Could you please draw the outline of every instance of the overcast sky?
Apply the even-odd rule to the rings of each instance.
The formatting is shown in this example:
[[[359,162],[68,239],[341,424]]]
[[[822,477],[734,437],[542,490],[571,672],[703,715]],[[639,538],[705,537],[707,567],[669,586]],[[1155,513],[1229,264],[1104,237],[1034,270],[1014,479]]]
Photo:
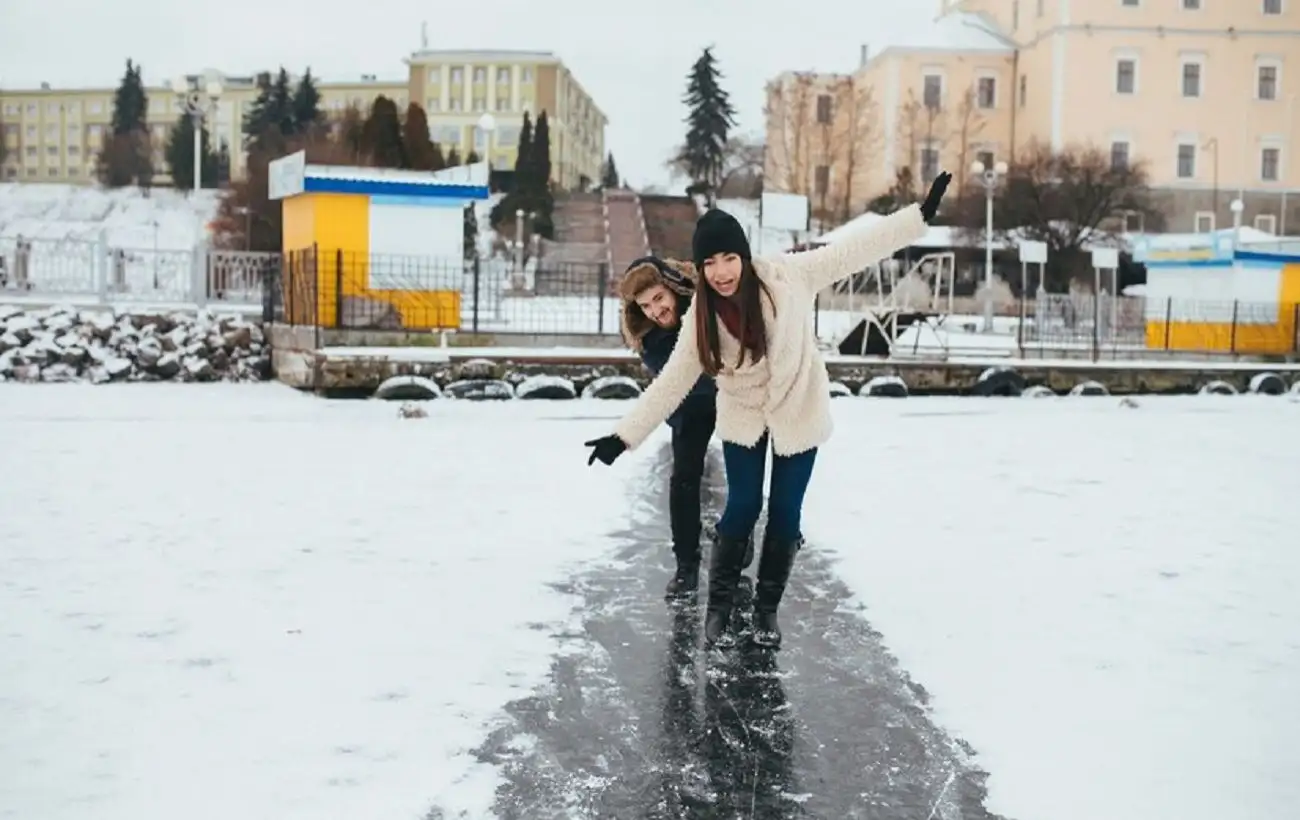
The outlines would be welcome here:
[[[689,67],[702,48],[713,44],[744,133],[760,133],[763,82],[784,70],[852,71],[864,42],[877,52],[901,31],[925,24],[937,12],[938,0],[658,0],[612,3],[601,0],[472,0],[462,3],[403,0],[368,0],[362,3],[337,0],[174,0],[170,4],[125,0],[102,4],[76,0],[0,0],[0,86],[115,86],[128,56],[142,63],[148,82],[165,82],[174,75],[210,67],[233,74],[285,66],[295,71],[308,67],[325,78],[375,73],[383,77],[404,77],[403,58],[420,46],[420,22],[428,20],[430,48],[551,50],[559,54],[609,117],[607,143],[624,175],[635,186],[667,183],[664,161],[684,134],[682,96]]]

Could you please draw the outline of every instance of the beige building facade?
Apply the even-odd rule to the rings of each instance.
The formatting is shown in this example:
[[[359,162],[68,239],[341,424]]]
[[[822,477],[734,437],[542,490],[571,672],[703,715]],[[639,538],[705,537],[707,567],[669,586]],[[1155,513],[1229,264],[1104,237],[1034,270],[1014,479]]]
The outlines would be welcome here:
[[[523,114],[546,110],[551,131],[552,179],[561,188],[576,188],[586,181],[598,181],[604,157],[606,117],[559,58],[548,52],[492,52],[420,51],[408,58],[409,73],[404,77],[319,78],[321,108],[336,117],[352,104],[365,110],[378,94],[389,96],[403,110],[412,99],[426,107],[432,139],[447,153],[453,145],[463,158],[473,151],[492,158],[494,167],[513,168]],[[0,165],[0,181],[93,183],[95,158],[111,120],[114,87],[61,89],[44,86],[33,89],[0,89],[0,139],[4,140],[6,158]],[[230,146],[232,177],[244,175],[242,122],[257,93],[257,77],[208,70],[188,79],[219,82],[222,90],[213,113],[215,143]],[[167,181],[163,151],[168,133],[185,108],[167,83],[148,86],[148,117],[159,184]],[[491,134],[479,129],[479,119],[490,110],[496,123]]]
[[[942,166],[962,181],[972,161],[1012,161],[1017,150],[1035,140],[1059,149],[1088,145],[1104,151],[1116,162],[1144,161],[1169,231],[1205,231],[1232,225],[1231,202],[1239,196],[1245,204],[1244,221],[1265,231],[1300,233],[1300,169],[1292,159],[1300,145],[1296,98],[1300,88],[1300,3],[1295,0],[944,0],[939,20],[916,36],[863,56],[852,78],[858,96],[871,98],[876,132],[851,170],[844,167],[843,150],[808,159],[813,185],[802,191],[818,201],[818,176],[832,188],[852,188],[851,213],[891,186],[898,168],[907,166],[924,181]],[[772,104],[773,94],[789,82],[781,77],[769,84],[768,144],[782,140],[781,118],[797,106]],[[769,160],[768,179],[780,185],[785,157],[779,149]],[[836,112],[832,129],[853,115]]]

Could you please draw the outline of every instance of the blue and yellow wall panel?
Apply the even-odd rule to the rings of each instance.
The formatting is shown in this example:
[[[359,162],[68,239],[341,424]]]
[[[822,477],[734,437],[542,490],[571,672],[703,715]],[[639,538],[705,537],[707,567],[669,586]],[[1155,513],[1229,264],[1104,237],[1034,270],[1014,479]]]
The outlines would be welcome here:
[[[1148,315],[1146,325],[1147,348],[1156,349],[1253,354],[1284,354],[1296,351],[1297,312],[1300,301],[1300,257],[1285,254],[1239,250],[1226,255],[1192,248],[1186,255],[1169,252],[1144,258],[1148,271]]]
[[[467,203],[488,198],[488,187],[440,180],[426,173],[354,168],[308,166],[296,155],[284,158],[287,169],[272,173],[272,196],[283,200],[283,252],[303,259],[301,252],[314,248],[316,316],[321,327],[337,326],[341,300],[370,320],[392,309],[404,329],[459,329],[461,292],[465,274],[463,259],[463,209]]]

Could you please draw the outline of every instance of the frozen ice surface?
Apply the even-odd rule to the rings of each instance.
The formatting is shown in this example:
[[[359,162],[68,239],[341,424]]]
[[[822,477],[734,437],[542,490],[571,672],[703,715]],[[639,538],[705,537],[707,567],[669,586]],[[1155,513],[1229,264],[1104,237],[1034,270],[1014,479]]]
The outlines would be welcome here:
[[[1136,410],[1112,398],[1065,398],[1052,402],[952,399],[833,403],[837,433],[820,454],[803,521],[812,549],[834,549],[841,573],[906,670],[932,694],[938,722],[973,745],[989,777],[989,810],[1022,820],[1276,819],[1295,816],[1300,800],[1300,551],[1296,546],[1296,500],[1300,495],[1300,405],[1283,397],[1144,397]]]
[[[115,820],[165,818],[420,818],[436,802],[475,818],[488,817],[497,776],[467,757],[503,704],[528,693],[545,678],[553,649],[553,625],[568,619],[573,602],[547,586],[570,577],[573,563],[600,559],[610,531],[626,521],[623,478],[587,466],[581,442],[605,430],[607,420],[565,420],[566,413],[592,415],[590,402],[427,403],[428,420],[399,420],[388,402],[327,403],[275,385],[0,386],[0,818]]]

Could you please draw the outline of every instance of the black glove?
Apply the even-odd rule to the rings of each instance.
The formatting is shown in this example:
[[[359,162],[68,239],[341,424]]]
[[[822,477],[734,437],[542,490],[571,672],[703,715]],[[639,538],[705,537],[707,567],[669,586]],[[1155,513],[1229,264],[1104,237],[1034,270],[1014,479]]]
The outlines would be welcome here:
[[[588,462],[590,467],[598,459],[607,466],[612,465],[615,460],[627,450],[627,446],[617,435],[609,435],[604,437],[585,442],[583,446],[594,447]]]
[[[925,200],[919,207],[924,220],[927,224],[931,222],[937,213],[940,203],[952,178],[951,173],[944,172],[935,178]]]

